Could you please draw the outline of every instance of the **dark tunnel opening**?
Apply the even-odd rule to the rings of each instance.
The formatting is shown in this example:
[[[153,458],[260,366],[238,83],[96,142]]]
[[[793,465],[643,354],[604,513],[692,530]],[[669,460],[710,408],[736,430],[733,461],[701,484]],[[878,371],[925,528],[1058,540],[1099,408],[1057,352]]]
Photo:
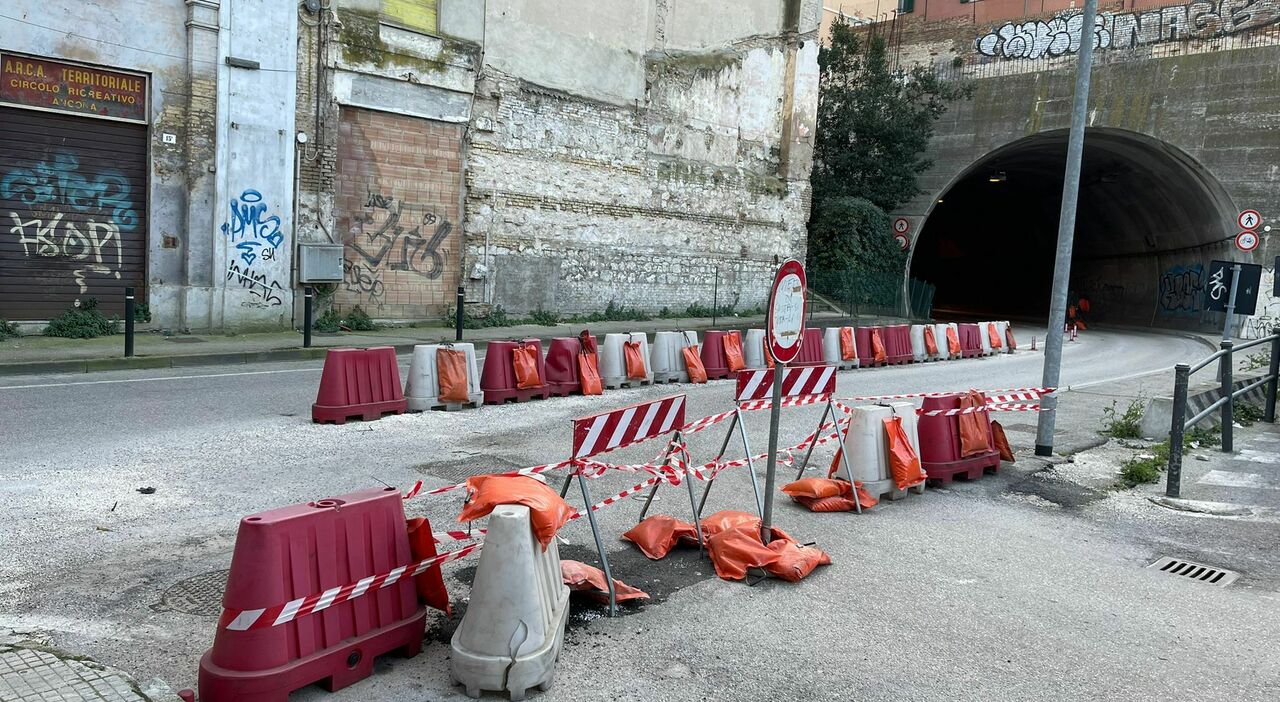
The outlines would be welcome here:
[[[1090,129],[1086,134],[1070,287],[1073,292],[1089,296],[1094,320],[1160,326],[1197,326],[1204,316],[1162,299],[1161,274],[1186,262],[1230,257],[1229,199],[1220,185],[1186,154],[1150,137],[1120,130]],[[933,313],[1043,319],[1048,317],[1068,133],[1062,130],[1025,137],[989,154],[966,170],[935,202],[914,245],[909,275],[936,285]]]

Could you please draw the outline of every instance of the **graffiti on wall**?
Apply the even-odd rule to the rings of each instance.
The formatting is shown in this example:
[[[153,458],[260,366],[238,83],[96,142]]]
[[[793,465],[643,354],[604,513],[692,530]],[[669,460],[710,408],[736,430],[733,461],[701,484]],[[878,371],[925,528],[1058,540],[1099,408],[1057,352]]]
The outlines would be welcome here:
[[[440,248],[453,230],[453,224],[446,219],[424,208],[369,191],[362,212],[353,215],[351,228],[345,241],[346,251],[344,262],[344,289],[371,304],[381,307],[385,301],[386,283],[383,275],[388,271],[414,272],[427,280],[438,280],[444,272],[445,254]]]
[[[1099,14],[1093,33],[1094,49],[1126,49],[1163,42],[1208,38],[1235,34],[1280,23],[1280,4],[1274,0],[1200,0],[1187,4],[1134,12]],[[1035,59],[1073,54],[1079,51],[1083,16],[1078,12],[1067,12],[1048,20],[1035,20],[1024,22],[1009,22],[976,39],[976,49],[981,55],[1009,59]]]
[[[121,232],[135,230],[139,223],[128,178],[112,168],[85,174],[75,153],[60,151],[31,168],[16,168],[0,177],[0,200],[19,203],[29,209],[25,212],[9,211],[10,233],[16,236],[25,257],[62,258],[81,264],[71,272],[82,294],[88,291],[86,276],[91,273],[120,279],[123,260]]]
[[[228,220],[221,225],[221,231],[234,246],[234,254],[226,273],[226,281],[250,292],[251,298],[241,304],[247,307],[277,307],[283,305],[283,287],[277,277],[279,249],[284,241],[279,215],[268,215],[269,208],[260,192],[255,189],[245,189],[236,197],[230,199]]]
[[[1170,268],[1161,276],[1159,283],[1159,314],[1167,316],[1195,316],[1203,309],[1203,295],[1205,287],[1204,265],[1197,263],[1190,265],[1177,265]]]
[[[1262,272],[1257,304],[1255,314],[1244,318],[1241,324],[1238,336],[1243,339],[1249,340],[1262,338],[1271,334],[1271,330],[1280,324],[1280,297],[1274,296],[1275,268],[1264,268]]]

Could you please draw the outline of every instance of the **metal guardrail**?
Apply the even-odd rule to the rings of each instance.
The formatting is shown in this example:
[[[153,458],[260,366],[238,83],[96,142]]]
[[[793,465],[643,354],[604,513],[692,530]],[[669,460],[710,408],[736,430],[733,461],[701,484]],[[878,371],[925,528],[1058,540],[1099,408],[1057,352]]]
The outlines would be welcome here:
[[[1280,332],[1236,346],[1231,340],[1222,340],[1220,350],[1194,365],[1176,364],[1168,467],[1166,475],[1166,496],[1176,498],[1180,496],[1184,432],[1216,411],[1220,412],[1222,453],[1230,453],[1233,449],[1233,419],[1235,398],[1240,396],[1264,384],[1271,384],[1266,392],[1264,421],[1274,424],[1280,373]],[[1190,375],[1208,366],[1218,360],[1221,397],[1209,406],[1190,419],[1186,419]],[[1232,391],[1235,353],[1266,343],[1271,343],[1270,363],[1268,374],[1238,390]]]

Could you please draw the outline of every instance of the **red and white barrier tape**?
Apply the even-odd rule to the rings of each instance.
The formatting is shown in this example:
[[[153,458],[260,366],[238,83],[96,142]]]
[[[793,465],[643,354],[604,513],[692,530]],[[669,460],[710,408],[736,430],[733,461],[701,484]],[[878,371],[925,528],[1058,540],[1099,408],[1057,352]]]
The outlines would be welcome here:
[[[481,549],[483,543],[476,543],[457,550],[394,569],[385,573],[367,577],[353,583],[268,608],[245,610],[225,609],[220,620],[220,625],[231,631],[244,631],[269,628],[290,622],[302,617],[322,611],[334,605],[354,600],[367,594],[392,586],[404,578],[416,577],[434,566],[460,559]]]
[[[1038,411],[1042,408],[1037,404],[1001,404],[999,405],[990,405],[960,409],[938,410],[917,410],[917,415],[934,417],[939,416],[950,416],[986,412]]]
[[[851,401],[869,401],[893,399],[906,399],[936,397],[959,394],[963,394],[968,391],[953,391],[949,392],[911,393],[889,395],[857,396],[839,399],[846,402]],[[1037,399],[1042,396],[1053,393],[1056,389],[1050,388],[1010,388],[984,391],[980,391],[986,394],[1023,393],[1034,395],[1024,399]]]
[[[517,471],[511,471],[492,474],[506,477],[525,476],[532,476],[573,465],[571,460],[567,460],[556,463],[525,468]],[[420,495],[425,496],[437,495],[466,488],[466,482],[451,485],[422,492],[423,481],[417,480],[407,493],[402,496],[405,501]]]
[[[433,539],[437,545],[446,541],[479,541],[481,536],[487,535],[487,530],[483,529],[468,531],[452,530],[437,532],[433,532]]]

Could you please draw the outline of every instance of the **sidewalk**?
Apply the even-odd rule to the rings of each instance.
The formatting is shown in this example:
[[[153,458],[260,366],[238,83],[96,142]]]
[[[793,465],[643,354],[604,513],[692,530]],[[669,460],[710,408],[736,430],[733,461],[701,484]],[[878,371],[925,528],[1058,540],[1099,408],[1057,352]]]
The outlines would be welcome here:
[[[163,336],[158,333],[138,333],[135,338],[135,357],[123,357],[124,335],[117,335],[86,340],[33,336],[0,341],[0,376],[51,373],[80,373],[98,371],[306,360],[323,358],[329,348],[346,347],[394,346],[398,354],[411,352],[413,345],[454,341],[455,329],[441,326],[397,326],[366,332],[312,333],[312,348],[303,348],[302,333],[294,331],[230,335],[207,334]],[[475,343],[479,352],[494,340],[574,336],[588,327],[593,334],[687,330],[764,328],[764,315],[744,317],[732,317],[706,318],[671,318],[635,321],[584,323],[562,323],[551,327],[533,324],[464,330],[463,341]],[[853,323],[834,313],[817,313],[812,318],[815,324]],[[905,323],[899,319],[864,317],[855,321],[860,324]]]

